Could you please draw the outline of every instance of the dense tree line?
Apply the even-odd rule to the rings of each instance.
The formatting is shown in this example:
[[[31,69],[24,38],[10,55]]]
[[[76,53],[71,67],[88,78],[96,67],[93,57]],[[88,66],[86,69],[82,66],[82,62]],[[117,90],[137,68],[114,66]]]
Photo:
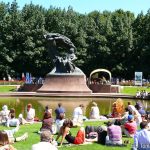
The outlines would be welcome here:
[[[26,5],[20,10],[16,1],[13,1],[10,5],[3,2],[0,3],[0,78],[1,78],[9,74],[14,77],[21,76],[21,72],[29,72],[34,76],[45,76],[46,73],[50,72],[53,67],[52,62],[47,52],[45,40],[43,35],[49,32],[59,33],[69,37],[77,48],[76,54],[78,58],[75,63],[78,67],[82,69],[84,73],[88,76],[91,71],[98,68],[105,68],[111,71],[114,77],[119,77],[129,79],[133,79],[135,71],[143,71],[145,78],[149,78],[150,70],[150,58],[149,60],[150,52],[150,10],[145,15],[141,12],[136,18],[130,11],[117,10],[113,12],[105,11],[104,12],[94,11],[88,14],[82,14],[75,12],[70,6],[67,10],[58,8],[51,7],[48,9],[43,8],[42,6],[31,4]]]

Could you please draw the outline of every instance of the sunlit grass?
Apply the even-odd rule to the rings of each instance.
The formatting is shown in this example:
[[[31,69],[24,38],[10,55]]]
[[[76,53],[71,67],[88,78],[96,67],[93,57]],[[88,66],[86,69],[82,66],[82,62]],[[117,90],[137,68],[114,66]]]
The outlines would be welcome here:
[[[36,124],[28,125],[24,125],[20,126],[20,127],[19,131],[15,134],[15,136],[19,136],[25,133],[26,132],[28,132],[29,136],[27,140],[26,141],[16,142],[12,145],[19,150],[31,150],[32,145],[39,142],[40,138],[40,135],[36,132],[40,130],[41,124],[42,123],[34,123]],[[108,150],[124,150],[131,149],[132,143],[133,143],[133,139],[131,138],[127,138],[123,137],[123,141],[128,139],[131,142],[126,146],[128,147],[115,147],[107,146],[96,143],[85,145],[77,145],[71,146],[63,145],[63,146],[58,148],[58,149],[63,150]],[[97,121],[93,122],[84,122],[84,126],[88,125],[97,126],[104,125],[104,122],[100,122]],[[73,128],[71,129],[72,135],[75,135],[77,132],[79,128]],[[0,129],[6,129],[6,127],[0,126]],[[55,136],[56,138],[56,135]]]
[[[146,87],[142,86],[144,87],[140,86],[125,86],[121,88],[121,93],[125,94],[136,95],[137,90],[142,91],[143,90],[147,90],[145,91],[150,92],[150,88],[148,87]]]
[[[16,91],[16,86],[0,86],[0,92],[12,92]]]

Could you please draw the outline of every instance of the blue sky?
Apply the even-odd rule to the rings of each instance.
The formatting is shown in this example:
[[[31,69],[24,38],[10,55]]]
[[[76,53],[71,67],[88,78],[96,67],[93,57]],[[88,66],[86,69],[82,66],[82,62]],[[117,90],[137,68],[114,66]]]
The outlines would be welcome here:
[[[94,10],[97,10],[101,12],[105,10],[112,11],[114,11],[121,8],[122,9],[126,11],[128,10],[132,12],[136,15],[140,13],[142,11],[145,13],[143,14],[147,13],[147,11],[150,7],[150,0],[22,0],[17,0],[18,4],[20,7],[21,8],[26,4],[30,4],[31,2],[32,1],[33,4],[37,4],[41,5],[46,8],[49,8],[50,6],[51,5],[55,7],[68,8],[68,6],[72,6],[74,10],[80,13],[88,13]],[[9,2],[11,3],[14,0],[1,0],[6,3]]]

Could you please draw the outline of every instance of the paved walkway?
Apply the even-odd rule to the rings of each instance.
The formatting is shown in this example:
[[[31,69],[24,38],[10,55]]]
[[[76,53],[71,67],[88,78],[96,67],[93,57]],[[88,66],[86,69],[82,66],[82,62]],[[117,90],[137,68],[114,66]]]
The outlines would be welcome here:
[[[119,93],[46,93],[30,92],[9,92],[7,93],[0,93],[0,97],[26,97],[26,96],[29,97],[86,97],[91,98],[89,97],[96,98],[104,97],[109,98],[127,98],[132,99],[136,97],[132,95],[128,95]]]

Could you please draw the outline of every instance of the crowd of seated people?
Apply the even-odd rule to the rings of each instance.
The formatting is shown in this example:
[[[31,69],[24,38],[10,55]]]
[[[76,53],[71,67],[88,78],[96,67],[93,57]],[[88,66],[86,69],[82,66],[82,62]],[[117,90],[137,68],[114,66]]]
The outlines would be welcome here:
[[[2,130],[0,130],[0,149],[17,150],[11,145],[15,142],[23,141],[27,139],[28,138],[28,134],[27,132],[22,135],[18,137],[15,136],[15,133],[19,131],[20,125],[21,124],[18,118],[15,118],[15,110],[16,109],[12,108],[9,110],[7,105],[4,105],[2,108],[1,112],[0,110],[0,125],[2,125],[6,126],[6,129]],[[8,127],[15,127],[13,128],[9,129],[11,128]]]
[[[83,119],[83,108],[84,108],[82,104],[75,108],[73,112],[73,118],[71,119],[65,118],[65,115],[63,115],[63,122],[59,127],[58,136],[57,134],[56,141],[59,143],[54,145],[56,145],[63,146],[65,139],[68,143],[75,144],[83,144],[87,142],[95,142],[95,141],[101,144],[110,145],[117,145],[126,146],[129,142],[129,140],[124,140],[123,142],[122,135],[123,135],[129,138],[133,138],[135,142],[133,146],[134,150],[137,146],[137,141],[138,135],[140,137],[138,133],[142,133],[143,129],[146,133],[147,131],[147,127],[145,127],[144,122],[147,122],[147,126],[148,126],[148,121],[146,115],[146,111],[144,114],[144,108],[140,102],[138,101],[135,106],[130,102],[129,101],[127,107],[125,107],[123,102],[122,99],[117,99],[113,104],[112,110],[112,114],[107,117],[110,117],[111,121],[108,121],[105,126],[93,127],[89,127],[89,126],[85,128],[80,124],[81,126],[78,131],[76,135],[77,136],[72,136],[71,133],[72,127],[75,127],[76,124],[74,124],[75,120],[77,121],[77,118]],[[55,122],[62,119],[61,118],[62,113],[65,114],[65,109],[59,104],[55,111],[57,117],[56,118],[54,122]],[[96,103],[94,102],[93,101],[91,111],[94,107],[98,107]],[[54,134],[51,128],[47,128],[50,132],[52,134]],[[140,126],[142,131],[138,131],[138,126]],[[46,125],[50,125],[50,127],[52,127],[52,121],[50,121],[51,123]],[[91,115],[92,120],[93,119],[93,115]],[[88,130],[93,129],[91,132]],[[41,130],[42,132],[46,130]],[[43,128],[43,123],[42,126]],[[146,132],[145,129],[146,128]]]
[[[136,94],[136,98],[140,98],[143,99],[148,98],[149,94],[146,90],[140,90],[142,91],[137,90]]]
[[[112,112],[112,114],[108,116],[111,120],[106,123],[107,127],[107,135],[105,134],[105,143],[107,145],[120,145],[124,146],[128,144],[131,141],[127,140],[122,141],[122,135],[123,135],[129,138],[133,138],[134,139],[134,143],[132,149],[135,150],[142,150],[144,149],[140,149],[142,144],[144,145],[142,146],[146,146],[150,145],[150,127],[149,118],[141,102],[140,101],[136,102],[135,106],[130,102],[128,102],[127,108],[126,106],[123,112],[124,105],[121,100],[122,99],[120,99],[113,103]],[[138,128],[140,125],[141,130],[138,130]],[[99,133],[96,128],[96,133],[97,131],[99,135]],[[94,131],[95,127],[93,127],[93,129]],[[120,106],[120,109],[117,108]],[[147,150],[149,149],[145,149],[143,150]]]
[[[77,144],[82,144],[86,142],[100,141],[102,140],[99,140],[100,135],[104,139],[103,142],[98,142],[100,143],[104,143],[104,140],[106,145],[124,145],[128,144],[128,140],[123,141],[122,138],[123,133],[126,137],[135,139],[135,135],[137,134],[139,125],[142,126],[143,121],[147,121],[146,118],[146,114],[144,114],[144,111],[141,111],[141,106],[143,110],[144,110],[143,106],[138,101],[135,106],[130,102],[128,102],[128,106],[126,108],[124,105],[122,100],[121,99],[117,99],[117,101],[113,103],[112,112],[112,114],[108,116],[111,117],[111,121],[107,122],[105,127],[105,129],[101,127],[94,128],[96,127],[86,127],[86,130],[82,127],[78,131],[76,136],[72,136],[71,134],[71,130],[74,125],[74,120],[72,119],[65,118],[61,127],[55,140],[60,142],[59,145],[62,146],[64,142],[65,138],[68,143]],[[79,104],[79,106],[75,108],[74,114],[79,115],[79,118],[81,118],[81,114],[83,116],[82,108]],[[97,107],[97,105],[94,101],[92,107]],[[93,129],[90,134],[89,130],[87,130],[87,128],[89,129]],[[64,111],[62,112],[65,112],[64,108],[59,109]],[[141,112],[143,113],[141,115],[140,111]],[[96,132],[97,134],[94,133]]]
[[[2,108],[2,110],[0,112],[0,125],[2,126],[6,126],[6,129],[4,130],[0,130],[0,149],[16,150],[15,149],[11,144],[13,144],[15,142],[23,141],[27,139],[28,138],[28,134],[27,132],[22,135],[18,137],[15,136],[15,133],[19,131],[20,127],[20,125],[28,123],[27,124],[35,123],[34,122],[35,114],[35,110],[36,109],[32,108],[32,104],[28,104],[27,106],[26,113],[27,118],[25,119],[24,119],[22,114],[20,113],[17,119],[16,117],[16,113],[14,108],[10,108],[10,110],[7,105],[3,105]],[[11,129],[8,127],[12,127]]]
[[[72,119],[65,117],[66,110],[65,110],[60,102],[55,110],[56,117],[54,120],[52,114],[52,110],[47,105],[43,113],[42,125],[39,129],[40,139],[39,143],[33,145],[31,150],[39,150],[39,146],[45,149],[45,150],[49,149],[58,150],[57,146],[64,146],[65,140],[69,143],[78,145],[79,144],[83,144],[89,142],[96,142],[100,144],[111,145],[117,145],[126,146],[129,142],[129,140],[125,140],[123,141],[122,137],[123,135],[129,138],[134,138],[134,143],[132,149],[136,150],[143,144],[150,144],[150,139],[149,141],[150,135],[150,126],[149,119],[143,106],[139,100],[134,106],[131,102],[128,102],[126,108],[121,98],[118,98],[112,105],[112,113],[108,117],[108,121],[105,125],[96,127],[89,127],[83,128],[83,122],[79,124],[80,128],[78,128],[77,134],[73,136],[71,133],[72,127],[76,127],[78,122],[85,120],[83,114],[84,105],[82,104],[74,108],[73,115]],[[13,148],[12,143],[24,140],[28,137],[28,132],[19,137],[15,137],[14,133],[19,131],[19,126],[23,123],[19,119],[15,117],[15,108],[9,110],[7,106],[3,107],[1,113],[0,111],[2,125],[6,125],[6,127],[12,126],[16,128],[9,130],[0,131],[0,136],[4,136],[4,132],[8,137],[9,141],[2,145],[7,147],[9,146]],[[24,122],[30,124],[34,123],[35,111],[33,107],[32,109],[32,104],[27,104],[27,117]],[[99,119],[99,109],[97,103],[93,102],[92,103],[91,111],[90,115],[90,119],[94,118]],[[57,133],[56,140],[52,136]],[[141,130],[137,130],[140,125]],[[54,125],[57,127],[55,132]],[[93,113],[93,109],[97,114]],[[1,143],[4,141],[0,141]]]

